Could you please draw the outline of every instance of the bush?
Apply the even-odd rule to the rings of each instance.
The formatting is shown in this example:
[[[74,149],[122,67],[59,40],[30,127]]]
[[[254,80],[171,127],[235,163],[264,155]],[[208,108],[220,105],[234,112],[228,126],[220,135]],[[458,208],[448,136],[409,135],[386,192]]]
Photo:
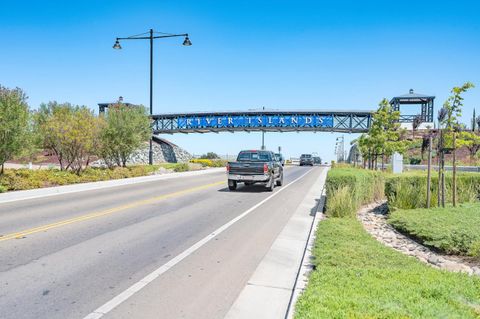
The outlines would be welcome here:
[[[388,175],[385,182],[385,193],[390,208],[411,209],[426,207],[426,193],[427,177],[425,172],[411,172],[398,175]],[[459,203],[466,202],[474,202],[479,200],[480,192],[480,174],[474,173],[457,173],[457,198]],[[431,196],[430,207],[437,207],[438,175],[433,172],[431,183]],[[446,190],[445,198],[447,202],[451,202],[452,196],[452,176],[449,171],[445,178]]]
[[[221,158],[215,153],[213,152],[209,152],[206,154],[201,155],[200,159],[217,159]]]
[[[329,216],[343,217],[348,216],[355,216],[356,212],[360,206],[384,198],[384,174],[380,172],[351,168],[339,168],[330,170],[327,177],[326,186],[327,200],[326,207],[326,211]]]
[[[8,190],[7,187],[6,187],[2,185],[0,185],[0,193],[6,192]]]
[[[189,171],[190,169],[188,163],[179,163],[172,169],[176,172],[182,172]]]
[[[202,164],[202,167],[223,167],[225,166],[227,162],[226,160],[216,159],[193,159],[189,161],[192,163]]]
[[[409,164],[413,165],[417,165],[421,164],[421,158],[413,157],[412,156],[409,160]]]

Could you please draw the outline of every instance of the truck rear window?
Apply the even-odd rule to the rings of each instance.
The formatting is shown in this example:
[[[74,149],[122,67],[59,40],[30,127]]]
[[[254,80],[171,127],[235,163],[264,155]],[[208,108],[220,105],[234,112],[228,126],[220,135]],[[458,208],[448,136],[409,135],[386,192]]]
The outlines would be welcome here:
[[[267,152],[244,151],[243,151],[241,152],[240,152],[237,158],[237,161],[258,161],[265,162],[270,161],[270,154]]]

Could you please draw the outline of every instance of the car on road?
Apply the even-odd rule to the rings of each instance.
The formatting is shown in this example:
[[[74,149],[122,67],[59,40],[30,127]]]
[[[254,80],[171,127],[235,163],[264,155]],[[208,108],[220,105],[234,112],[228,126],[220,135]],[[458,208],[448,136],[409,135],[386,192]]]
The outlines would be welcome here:
[[[314,162],[313,163],[313,158],[311,154],[302,154],[300,158],[300,166],[308,165],[313,166]]]
[[[321,158],[317,156],[315,156],[314,155],[313,160],[314,165],[321,165],[322,163]]]
[[[244,150],[239,153],[235,162],[227,162],[228,188],[232,191],[237,188],[238,183],[244,183],[244,185],[262,184],[266,186],[269,191],[273,191],[275,186],[282,186],[283,182],[283,168],[273,152],[265,150]]]

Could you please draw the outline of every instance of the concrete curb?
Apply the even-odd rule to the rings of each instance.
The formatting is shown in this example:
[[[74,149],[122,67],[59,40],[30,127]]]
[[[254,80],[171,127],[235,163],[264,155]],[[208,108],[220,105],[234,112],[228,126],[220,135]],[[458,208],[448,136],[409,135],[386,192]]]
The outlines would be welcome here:
[[[313,207],[316,211],[323,209],[323,190],[328,169],[324,169],[292,216],[271,247],[226,315],[225,319],[248,319],[253,318],[272,319],[285,318],[293,311],[289,311],[296,300],[295,296],[297,291],[299,271],[303,271],[304,257],[305,253],[313,242],[312,236],[314,224],[317,218],[311,216]]]
[[[292,319],[294,315],[295,305],[299,297],[303,292],[306,288],[308,281],[309,274],[312,270],[313,266],[312,262],[313,252],[314,245],[316,237],[316,231],[320,222],[326,218],[323,212],[326,196],[325,184],[326,178],[329,168],[326,168],[325,177],[319,201],[313,222],[310,232],[307,244],[295,285],[292,293],[291,298],[290,304],[285,318]]]
[[[44,197],[87,191],[134,184],[184,177],[197,176],[215,173],[224,171],[224,168],[212,168],[204,170],[184,172],[163,174],[161,175],[153,175],[122,179],[105,181],[84,183],[53,187],[20,191],[16,191],[0,194],[0,204],[10,202]]]

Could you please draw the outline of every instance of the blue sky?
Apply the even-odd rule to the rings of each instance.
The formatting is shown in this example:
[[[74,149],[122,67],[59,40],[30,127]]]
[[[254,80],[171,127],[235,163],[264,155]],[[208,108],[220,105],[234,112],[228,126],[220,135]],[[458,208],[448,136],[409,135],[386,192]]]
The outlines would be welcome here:
[[[26,91],[32,108],[51,100],[86,105],[97,110],[97,103],[115,101],[121,94],[127,102],[148,104],[148,43],[144,41],[130,41],[122,43],[124,50],[112,50],[115,37],[141,33],[153,28],[158,31],[190,34],[194,46],[182,47],[180,38],[157,41],[155,47],[154,113],[225,110],[244,110],[264,107],[274,109],[374,109],[382,98],[407,93],[411,87],[415,92],[436,95],[436,110],[442,105],[452,87],[468,80],[479,86],[465,95],[464,121],[468,122],[474,106],[480,115],[480,3],[476,1],[157,1],[0,1],[0,84],[9,87],[19,86]],[[220,133],[165,136],[195,154],[212,151],[222,154],[233,154],[242,149],[260,147],[261,133]],[[266,146],[273,149],[281,145],[287,157],[306,152],[318,152],[323,159],[334,159],[335,133],[268,133],[266,137]],[[345,134],[347,142],[357,136]]]

